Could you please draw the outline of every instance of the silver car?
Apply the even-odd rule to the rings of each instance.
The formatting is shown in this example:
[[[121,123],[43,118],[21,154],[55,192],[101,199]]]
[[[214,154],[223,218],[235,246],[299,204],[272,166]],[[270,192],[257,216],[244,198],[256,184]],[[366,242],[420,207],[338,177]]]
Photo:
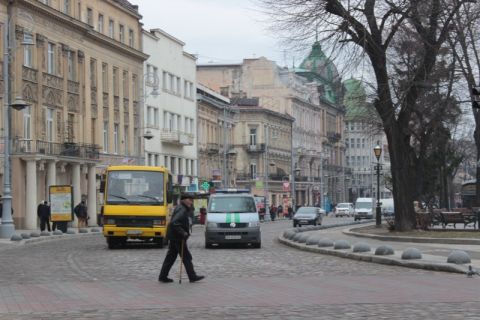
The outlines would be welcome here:
[[[307,225],[314,225],[314,226],[322,224],[322,220],[325,213],[326,212],[322,209],[317,207],[300,207],[296,212],[293,218],[293,225],[295,228],[298,224],[298,226]]]

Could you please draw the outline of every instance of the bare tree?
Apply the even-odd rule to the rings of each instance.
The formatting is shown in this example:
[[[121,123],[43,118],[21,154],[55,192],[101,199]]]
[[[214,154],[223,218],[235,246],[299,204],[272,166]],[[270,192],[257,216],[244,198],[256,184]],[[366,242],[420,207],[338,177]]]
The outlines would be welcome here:
[[[473,116],[475,123],[474,138],[476,149],[476,158],[477,162],[476,177],[476,206],[480,206],[480,114],[480,110],[476,104],[472,88],[480,85],[480,77],[479,73],[480,59],[480,49],[479,45],[480,37],[480,30],[478,22],[480,15],[480,6],[477,4],[464,4],[456,14],[452,26],[452,31],[448,39],[455,58],[458,60],[460,72],[464,78],[466,85],[470,88],[468,97],[469,96],[471,103]]]
[[[417,226],[413,208],[415,176],[416,153],[412,141],[412,133],[410,125],[425,87],[429,82],[440,51],[452,26],[452,21],[462,5],[470,1],[464,0],[363,0],[258,0],[269,14],[276,29],[291,33],[292,39],[305,39],[314,32],[318,31],[324,42],[330,43],[332,52],[345,52],[346,48],[355,48],[347,52],[363,52],[375,78],[375,93],[374,106],[381,118],[388,142],[391,164],[392,181],[395,204],[395,225],[397,230],[409,230]],[[395,68],[399,60],[407,57],[398,57],[393,47],[394,42],[405,36],[405,29],[413,37],[419,49],[411,59],[408,71],[403,80],[403,85],[398,87],[395,80],[398,75]]]

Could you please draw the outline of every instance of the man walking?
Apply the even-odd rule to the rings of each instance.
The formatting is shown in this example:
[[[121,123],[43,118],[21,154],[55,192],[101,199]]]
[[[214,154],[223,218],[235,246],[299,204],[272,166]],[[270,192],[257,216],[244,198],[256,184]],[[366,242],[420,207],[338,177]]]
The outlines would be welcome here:
[[[203,279],[205,276],[200,276],[195,273],[192,261],[192,257],[188,249],[187,240],[190,235],[189,218],[193,203],[193,196],[190,194],[182,194],[181,198],[181,202],[175,209],[167,229],[167,238],[169,241],[169,245],[167,253],[163,263],[158,281],[165,283],[174,282],[168,276],[170,270],[176,260],[177,255],[183,255],[183,262],[186,271],[189,278],[190,282],[195,282]]]
[[[50,224],[50,219],[51,213],[50,208],[47,201],[43,201],[38,205],[37,210],[37,216],[39,217],[40,221],[40,231],[44,231],[46,227],[49,233],[51,231]]]
[[[78,220],[78,228],[87,227],[87,208],[85,204],[85,200],[83,200],[74,208],[74,212]]]

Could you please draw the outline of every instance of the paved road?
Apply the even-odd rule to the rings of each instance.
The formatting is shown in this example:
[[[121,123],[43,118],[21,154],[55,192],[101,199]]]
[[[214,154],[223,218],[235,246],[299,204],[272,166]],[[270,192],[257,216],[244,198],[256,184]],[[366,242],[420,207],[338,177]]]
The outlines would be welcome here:
[[[130,319],[134,317],[141,319],[157,318],[180,319],[190,318],[205,319],[297,319],[301,318],[338,319],[388,318],[393,319],[480,319],[480,278],[469,279],[462,275],[374,264],[300,251],[282,245],[275,240],[284,229],[290,226],[290,220],[262,224],[262,249],[232,248],[204,249],[201,227],[194,227],[194,234],[189,242],[197,272],[207,276],[205,281],[191,285],[185,277],[182,284],[161,284],[156,281],[166,250],[144,246],[133,246],[118,250],[107,250],[103,236],[95,235],[35,243],[0,251],[0,319]],[[178,280],[178,263],[172,268],[171,277]],[[336,223],[344,219],[326,218],[325,224]]]

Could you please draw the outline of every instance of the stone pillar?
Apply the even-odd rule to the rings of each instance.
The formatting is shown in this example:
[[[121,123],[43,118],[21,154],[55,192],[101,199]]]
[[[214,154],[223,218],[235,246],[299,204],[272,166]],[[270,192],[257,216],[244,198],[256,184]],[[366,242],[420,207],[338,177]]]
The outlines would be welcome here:
[[[49,197],[50,199],[49,187],[53,185],[56,185],[56,162],[54,161],[48,161],[47,164],[47,198],[50,203]]]
[[[37,198],[37,179],[36,164],[36,160],[26,160],[26,194],[25,217],[25,226],[27,230],[33,230],[37,229],[37,205],[38,207]]]
[[[76,163],[72,163],[72,177],[73,197],[73,207],[75,207],[81,200],[81,194],[80,173],[80,164]],[[75,228],[78,224],[78,221],[76,217],[74,217],[74,221],[73,225]]]
[[[89,225],[92,226],[96,226],[97,224],[97,220],[96,197],[96,174],[95,165],[89,165],[88,168],[88,180],[87,203],[87,210],[89,218]]]

